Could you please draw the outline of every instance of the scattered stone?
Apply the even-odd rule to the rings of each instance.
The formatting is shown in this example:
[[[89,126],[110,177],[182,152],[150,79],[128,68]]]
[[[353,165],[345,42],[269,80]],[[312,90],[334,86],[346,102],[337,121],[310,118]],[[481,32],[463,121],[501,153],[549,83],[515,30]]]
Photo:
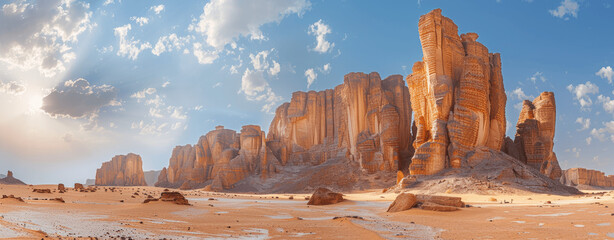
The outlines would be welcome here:
[[[20,197],[16,197],[13,195],[2,195],[2,199],[14,199],[21,202],[26,202]]]
[[[333,220],[341,219],[346,218],[350,218],[364,220],[364,218],[359,216],[335,216],[337,217],[333,217]]]
[[[313,194],[307,204],[310,205],[323,205],[334,204],[340,202],[344,200],[341,193],[336,193],[326,188],[318,188]]]
[[[455,211],[459,209],[457,207],[441,205],[436,203],[428,202],[426,202],[421,205],[421,209],[426,210],[436,211],[440,211],[444,212]]]
[[[387,212],[396,212],[408,210],[415,206],[418,202],[418,201],[415,195],[408,193],[403,193],[399,195],[398,195],[395,200],[391,204],[388,209]]]
[[[33,192],[40,193],[51,193],[51,190],[49,189],[33,189]]]

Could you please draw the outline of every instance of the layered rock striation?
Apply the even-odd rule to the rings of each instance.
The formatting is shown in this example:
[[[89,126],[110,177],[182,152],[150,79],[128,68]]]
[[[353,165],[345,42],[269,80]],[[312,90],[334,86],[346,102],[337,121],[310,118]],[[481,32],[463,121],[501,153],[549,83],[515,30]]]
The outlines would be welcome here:
[[[411,175],[432,175],[448,167],[459,168],[464,165],[463,160],[468,152],[479,146],[484,146],[498,151],[504,143],[506,124],[505,113],[506,97],[503,84],[500,55],[496,53],[490,53],[486,47],[477,41],[478,35],[473,33],[458,35],[458,28],[452,20],[441,15],[441,10],[437,8],[419,19],[419,33],[423,51],[423,60],[414,64],[412,74],[407,77],[416,130],[413,145],[416,150],[411,162],[410,171]]]
[[[589,186],[609,188],[614,188],[614,175],[610,175],[606,176],[603,172],[595,170],[580,168],[572,168],[563,171],[560,180],[563,184],[570,186],[578,187]]]
[[[526,164],[540,170],[540,172],[553,179],[559,179],[562,173],[556,155],[553,151],[556,117],[556,106],[554,93],[550,92],[544,92],[532,101],[525,100],[516,126],[517,130],[514,141],[506,141],[506,145],[502,150]]]
[[[221,126],[201,137],[196,145],[176,146],[169,160],[169,167],[162,170],[155,185],[162,187],[169,187],[187,189],[202,187],[209,185],[215,190],[220,190],[232,188],[234,184],[251,174],[260,174],[263,178],[276,171],[276,165],[280,164],[265,144],[265,134],[259,126],[247,125],[242,128],[241,133],[237,134],[234,130],[225,129]]]
[[[392,75],[381,81],[379,73],[352,73],[345,75],[343,84],[323,91],[294,92],[290,102],[279,106],[269,128],[267,144],[283,165],[318,165],[334,158],[345,158],[359,163],[360,168],[368,172],[389,171],[406,170],[413,152],[411,130],[411,107],[408,88],[400,75]]]
[[[104,162],[100,168],[96,172],[96,177],[95,184],[99,186],[147,186],[142,168],[142,160],[140,156],[134,153],[130,153],[126,155],[118,155],[112,158],[112,160],[108,162]]]

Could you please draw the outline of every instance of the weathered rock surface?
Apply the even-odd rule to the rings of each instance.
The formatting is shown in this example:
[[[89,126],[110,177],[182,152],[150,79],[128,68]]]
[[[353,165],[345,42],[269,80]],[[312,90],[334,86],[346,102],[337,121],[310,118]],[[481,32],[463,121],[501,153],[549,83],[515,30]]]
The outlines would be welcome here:
[[[543,92],[536,98],[532,102],[527,100],[523,101],[523,106],[519,116],[518,122],[516,127],[517,131],[513,144],[507,142],[503,150],[510,155],[515,157],[524,163],[538,169],[547,176],[553,179],[559,179],[562,173],[556,155],[553,151],[556,116],[556,107],[554,93],[550,92]]]
[[[359,163],[361,168],[368,172],[387,171],[394,173],[398,170],[406,170],[413,151],[411,144],[411,113],[409,91],[400,75],[392,75],[382,81],[378,73],[350,73],[344,76],[344,83],[334,88],[318,92],[294,92],[290,102],[282,104],[277,110],[269,129],[267,144],[282,165],[318,165],[335,158],[348,158]]]
[[[465,207],[465,203],[462,201],[460,197],[436,196],[438,195],[425,195],[421,194],[416,196],[418,202],[422,203],[426,203],[429,202],[435,204],[446,206],[456,207],[461,208]]]
[[[145,182],[147,183],[147,186],[154,186],[154,185],[157,181],[160,174],[161,170],[152,170],[148,171],[144,171]]]
[[[8,171],[6,177],[0,179],[0,184],[11,185],[25,185],[25,183],[18,179],[14,178],[12,171]]]
[[[51,190],[49,189],[33,189],[33,192],[38,193],[51,193]]]
[[[2,198],[1,199],[15,200],[19,202],[24,202],[23,198],[19,197],[15,197],[14,195],[2,195]]]
[[[84,186],[80,183],[75,183],[74,186],[74,190],[84,190]]]
[[[176,146],[169,161],[169,167],[162,170],[155,185],[161,187],[167,187],[189,189],[203,187],[211,185],[212,190],[218,190],[230,189],[239,181],[249,175],[256,174],[265,178],[270,174],[275,173],[279,162],[266,145],[264,132],[260,130],[260,126],[248,125],[243,127],[240,134],[232,130],[225,129],[221,126],[201,137],[197,145]]]
[[[179,205],[191,205],[189,202],[181,193],[177,192],[172,192],[164,191],[163,193],[162,191],[160,198],[148,198],[142,203],[147,203],[155,201],[168,202],[170,202]]]
[[[440,211],[445,212],[454,211],[458,210],[458,207],[443,205],[431,202],[425,202],[419,207],[424,210],[436,211]]]
[[[306,204],[309,205],[326,205],[338,203],[343,201],[343,194],[334,192],[326,188],[318,188],[313,194],[310,198],[308,203]]]
[[[457,168],[462,167],[467,153],[476,147],[483,146],[497,150],[501,149],[504,142],[506,125],[505,114],[506,98],[501,71],[501,62],[499,54],[489,53],[487,47],[476,41],[478,37],[477,33],[458,34],[457,27],[452,20],[441,15],[440,8],[420,17],[419,24],[419,31],[423,52],[423,61],[414,64],[412,74],[407,77],[416,130],[413,145],[416,150],[410,166],[410,174],[415,175],[432,175],[448,167]]]
[[[118,155],[112,158],[112,160],[108,162],[104,162],[100,168],[96,172],[96,185],[101,186],[147,186],[142,168],[142,160],[140,156],[132,153],[127,154],[129,155]]]
[[[408,193],[400,193],[396,198],[391,204],[387,210],[387,212],[396,212],[408,210],[414,207],[418,202],[418,200],[415,195]]]
[[[570,169],[564,170],[560,179],[561,183],[566,184],[564,185],[583,188],[587,186],[599,187],[608,188],[614,188],[614,175],[610,175],[606,176],[603,172],[595,170],[580,168],[572,168]]]
[[[541,173],[540,170],[526,164],[500,151],[494,150],[487,147],[479,147],[467,153],[466,161],[467,163],[460,168],[448,168],[435,175],[407,176],[401,183],[391,190],[400,190],[409,188],[422,194],[435,194],[444,192],[459,193],[494,194],[514,194],[541,193],[569,195],[582,193],[575,188],[566,186],[560,183],[558,179],[554,180]],[[399,185],[407,180],[404,186]]]

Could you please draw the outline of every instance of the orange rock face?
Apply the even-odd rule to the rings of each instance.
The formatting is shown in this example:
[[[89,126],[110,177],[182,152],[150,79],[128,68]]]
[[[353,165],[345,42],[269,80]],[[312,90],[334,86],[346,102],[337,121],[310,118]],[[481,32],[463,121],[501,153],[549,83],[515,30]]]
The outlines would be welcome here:
[[[142,160],[140,156],[132,153],[125,155],[118,155],[112,158],[112,160],[108,162],[104,162],[100,168],[96,172],[96,177],[95,184],[101,186],[147,186],[142,168]]]
[[[499,54],[489,53],[487,47],[476,41],[478,37],[477,33],[458,34],[457,27],[452,20],[441,15],[441,10],[437,8],[419,19],[419,31],[423,52],[423,61],[414,64],[412,73],[407,78],[416,128],[415,139],[413,145],[416,150],[411,162],[410,171],[411,175],[429,175],[434,174],[448,167],[460,168],[467,153],[476,147],[483,146],[498,150],[503,146],[506,126],[505,113],[506,98],[501,71],[501,63]]]
[[[378,73],[351,73],[344,76],[344,83],[334,88],[318,92],[294,92],[291,101],[277,108],[275,117],[269,128],[267,144],[282,165],[319,165],[333,158],[348,158],[359,163],[360,167],[370,173],[381,171],[394,171],[407,169],[413,150],[411,146],[411,112],[409,91],[400,75],[394,75],[382,80]]]
[[[541,171],[544,174],[553,179],[560,179],[562,172],[555,154],[553,150],[556,116],[556,106],[553,92],[543,92],[532,102],[525,100],[519,118],[517,125],[517,131],[514,142],[515,147],[518,154],[518,159],[523,162]]]
[[[610,175],[606,176],[603,172],[600,171],[581,168],[571,168],[571,169],[564,170],[560,179],[561,183],[570,186],[586,185],[590,186],[605,187],[614,187],[614,175]]]
[[[169,167],[162,170],[155,186],[187,189],[203,187],[211,184],[212,190],[220,190],[232,188],[237,182],[252,174],[260,174],[263,178],[276,171],[275,165],[279,165],[279,162],[266,146],[265,135],[259,126],[249,125],[243,127],[241,133],[237,134],[234,130],[225,129],[221,126],[201,137],[196,145],[176,146],[169,161]]]

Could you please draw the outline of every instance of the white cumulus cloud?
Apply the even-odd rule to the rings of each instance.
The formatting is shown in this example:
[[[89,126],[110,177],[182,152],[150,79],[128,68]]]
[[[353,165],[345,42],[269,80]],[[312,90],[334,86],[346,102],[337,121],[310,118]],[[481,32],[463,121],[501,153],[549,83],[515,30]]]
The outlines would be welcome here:
[[[593,84],[589,81],[586,82],[586,83],[575,86],[571,85],[571,84],[567,86],[567,90],[568,90],[573,94],[574,94],[576,99],[579,103],[582,109],[586,109],[587,107],[591,106],[593,102],[589,95],[590,94],[596,94],[600,91],[597,85]]]
[[[146,24],[148,24],[149,20],[149,18],[145,17],[138,17],[134,16],[129,19],[136,22],[134,23],[140,24],[138,25],[142,26]]]
[[[171,34],[166,36],[164,36],[160,37],[152,50],[152,54],[158,56],[162,53],[166,52],[170,52],[174,50],[180,51],[185,46],[190,43],[192,37],[190,36],[183,37],[179,37],[174,33]]]
[[[306,70],[304,74],[307,79],[307,87],[309,88],[312,83],[313,85],[313,83],[317,77],[317,74],[313,68],[310,68]]]
[[[26,90],[26,88],[23,84],[13,81],[5,83],[5,82],[0,81],[0,93],[5,93],[13,95],[19,95],[23,94]]]
[[[533,74],[529,79],[530,80],[535,84],[537,81],[538,80],[543,81],[541,82],[545,82],[547,79],[543,76],[543,72],[537,72]]]
[[[78,41],[78,36],[85,31],[92,28],[90,20],[92,14],[89,10],[89,4],[78,1],[44,0],[46,1],[16,1],[2,5],[0,12],[0,61],[5,63],[12,67],[17,67],[24,70],[36,69],[46,77],[51,77],[66,70],[65,64],[76,58],[71,46]]]
[[[119,38],[119,49],[117,53],[118,56],[126,56],[133,60],[137,59],[140,52],[146,49],[151,48],[151,43],[147,42],[141,44],[139,40],[134,40],[134,37],[128,38],[128,34],[131,29],[131,24],[127,24],[120,27],[115,28],[114,31],[115,36]]]
[[[567,15],[574,16],[572,17],[577,18],[578,13],[579,9],[579,5],[576,1],[572,0],[565,0],[560,3],[560,5],[555,9],[549,10],[550,14],[555,17],[568,19]]]
[[[598,102],[603,104],[603,107],[606,112],[610,113],[614,113],[614,100],[609,97],[603,96],[604,95],[599,95],[598,98]]]
[[[153,6],[149,9],[155,12],[155,14],[160,14],[165,8],[165,6],[161,4],[159,5]]]
[[[596,75],[600,76],[603,79],[607,79],[610,84],[611,84],[613,80],[614,72],[611,66],[606,66],[608,67],[602,67],[597,73],[596,71]]]
[[[326,40],[326,35],[331,33],[332,32],[329,26],[327,25],[320,18],[320,20],[309,26],[308,34],[316,37],[316,46],[312,49],[315,51],[320,53],[324,53],[328,52],[334,48],[334,43],[332,43]]]
[[[263,1],[241,0],[212,0],[204,6],[203,11],[198,22],[190,28],[205,36],[207,44],[217,49],[221,49],[227,44],[233,42],[241,36],[253,39],[264,39],[264,35],[259,28],[266,23],[279,22],[288,15],[296,14],[301,15],[304,11],[310,7],[310,2],[306,0],[273,0]]]
[[[580,117],[576,119],[576,123],[579,123],[581,125],[581,129],[579,130],[584,130],[589,128],[590,126],[591,119],[590,118],[586,118]]]

